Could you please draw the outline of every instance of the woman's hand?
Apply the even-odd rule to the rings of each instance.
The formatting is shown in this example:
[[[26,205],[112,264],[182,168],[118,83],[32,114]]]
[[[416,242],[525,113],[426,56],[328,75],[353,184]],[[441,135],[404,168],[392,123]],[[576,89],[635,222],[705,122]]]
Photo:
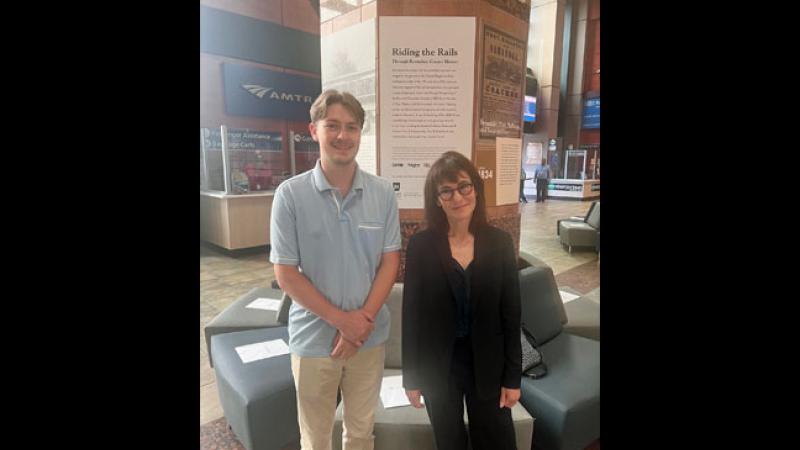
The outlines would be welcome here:
[[[405,393],[412,406],[416,408],[421,408],[424,406],[421,402],[420,397],[421,399],[421,390],[406,390]]]
[[[521,389],[512,389],[501,387],[500,403],[499,406],[501,408],[505,407],[512,408],[518,401],[521,395]]]

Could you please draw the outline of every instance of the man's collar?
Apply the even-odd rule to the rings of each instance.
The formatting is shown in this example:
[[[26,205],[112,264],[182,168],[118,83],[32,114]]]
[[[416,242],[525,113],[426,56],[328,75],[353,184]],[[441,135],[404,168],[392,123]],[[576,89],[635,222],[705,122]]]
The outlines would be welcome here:
[[[316,188],[320,191],[324,191],[334,189],[330,184],[324,174],[321,167],[321,159],[318,159],[312,172]],[[351,189],[364,190],[364,177],[357,163],[356,164],[355,173]]]

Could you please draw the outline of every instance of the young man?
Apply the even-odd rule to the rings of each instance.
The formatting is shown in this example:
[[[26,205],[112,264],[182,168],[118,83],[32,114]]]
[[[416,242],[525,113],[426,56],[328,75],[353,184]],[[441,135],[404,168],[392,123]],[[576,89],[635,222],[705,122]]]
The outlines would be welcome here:
[[[320,158],[313,169],[283,182],[275,192],[271,218],[271,260],[279,286],[293,299],[288,324],[291,365],[297,393],[302,450],[330,450],[337,395],[340,385],[344,404],[344,425],[343,448],[347,450],[374,449],[374,408],[377,402],[383,373],[385,344],[389,331],[389,312],[384,303],[396,278],[400,260],[399,252],[401,245],[397,201],[390,182],[360,170],[354,159],[358,151],[365,114],[361,105],[351,94],[330,90],[322,92],[311,107],[309,129],[313,139],[320,144]]]

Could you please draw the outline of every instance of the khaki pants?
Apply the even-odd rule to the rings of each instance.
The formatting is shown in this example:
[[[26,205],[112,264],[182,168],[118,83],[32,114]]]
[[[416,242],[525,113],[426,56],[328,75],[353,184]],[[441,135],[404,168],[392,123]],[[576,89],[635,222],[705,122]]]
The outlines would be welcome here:
[[[297,394],[298,418],[301,435],[301,450],[330,450],[332,445],[332,433],[335,415],[337,392],[341,385],[343,408],[343,450],[374,450],[373,426],[374,422],[374,411],[377,404],[383,373],[385,344],[362,350],[347,360],[334,359],[329,357],[301,357],[291,354],[291,365]]]

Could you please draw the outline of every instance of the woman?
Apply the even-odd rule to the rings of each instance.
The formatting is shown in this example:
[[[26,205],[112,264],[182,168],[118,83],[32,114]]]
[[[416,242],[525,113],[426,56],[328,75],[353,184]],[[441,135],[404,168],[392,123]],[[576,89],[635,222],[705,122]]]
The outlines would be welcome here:
[[[463,418],[463,406],[465,398],[469,420],[469,437],[473,450],[516,449],[510,409],[519,401],[521,374],[520,310],[518,273],[512,239],[506,232],[488,225],[486,218],[483,182],[471,162],[458,152],[447,152],[432,165],[425,184],[425,210],[428,228],[412,236],[407,247],[403,300],[402,338],[403,382],[407,397],[414,407],[421,408],[421,395],[432,424],[438,450],[467,450],[467,434]]]

